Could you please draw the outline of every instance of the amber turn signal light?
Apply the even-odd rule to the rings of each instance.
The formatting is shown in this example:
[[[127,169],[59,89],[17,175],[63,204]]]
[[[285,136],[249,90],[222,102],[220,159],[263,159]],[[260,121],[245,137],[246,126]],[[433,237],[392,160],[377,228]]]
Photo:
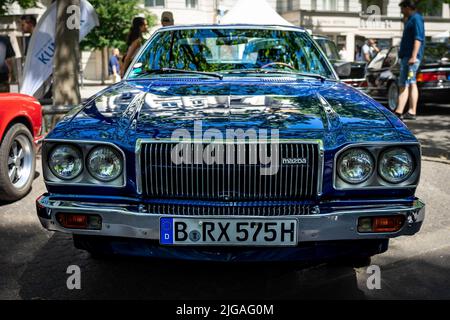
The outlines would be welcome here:
[[[403,226],[406,218],[402,215],[395,215],[393,216],[366,217],[359,218],[358,223],[358,232],[363,233],[390,233],[399,231]]]
[[[76,214],[60,213],[55,216],[57,220],[63,228],[74,229],[92,229],[97,230],[101,229],[101,217],[96,215],[84,215]]]

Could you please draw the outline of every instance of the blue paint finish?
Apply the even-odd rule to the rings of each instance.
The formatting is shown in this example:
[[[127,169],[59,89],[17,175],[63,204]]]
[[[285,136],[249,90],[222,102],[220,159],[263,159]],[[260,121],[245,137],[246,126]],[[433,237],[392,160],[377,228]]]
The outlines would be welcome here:
[[[250,77],[243,78],[231,77],[223,80],[194,78],[179,79],[169,78],[156,78],[148,80],[124,81],[108,88],[94,96],[81,107],[72,112],[48,135],[48,139],[94,140],[114,143],[123,150],[127,158],[127,183],[125,188],[119,189],[92,187],[65,187],[47,186],[51,193],[96,194],[139,197],[136,193],[135,160],[135,149],[137,138],[154,138],[159,139],[170,138],[174,129],[184,128],[192,132],[194,120],[202,120],[204,131],[211,127],[225,132],[226,128],[237,129],[279,129],[280,139],[319,139],[323,141],[325,152],[325,160],[323,194],[324,199],[349,196],[363,198],[367,195],[387,197],[405,197],[414,195],[414,189],[371,190],[336,192],[332,186],[333,159],[336,152],[347,144],[363,142],[416,142],[417,140],[402,122],[378,103],[354,88],[335,81],[326,81],[322,83],[318,80],[310,79]],[[211,108],[187,108],[181,104],[181,97],[192,99],[204,99],[214,96],[219,103],[208,106],[217,111],[211,112]],[[230,106],[220,105],[221,101],[226,104],[229,96]]]

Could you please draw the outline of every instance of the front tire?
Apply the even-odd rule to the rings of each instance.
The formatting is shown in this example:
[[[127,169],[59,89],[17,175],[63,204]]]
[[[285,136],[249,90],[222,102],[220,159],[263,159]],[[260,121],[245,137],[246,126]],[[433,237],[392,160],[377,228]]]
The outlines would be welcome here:
[[[398,104],[399,90],[398,86],[396,82],[391,82],[388,89],[388,105],[389,109],[393,112],[397,109]]]
[[[6,133],[0,147],[0,200],[7,201],[15,201],[20,199],[26,195],[29,191],[35,175],[35,150],[32,135],[26,126],[20,123],[17,123],[10,127]]]

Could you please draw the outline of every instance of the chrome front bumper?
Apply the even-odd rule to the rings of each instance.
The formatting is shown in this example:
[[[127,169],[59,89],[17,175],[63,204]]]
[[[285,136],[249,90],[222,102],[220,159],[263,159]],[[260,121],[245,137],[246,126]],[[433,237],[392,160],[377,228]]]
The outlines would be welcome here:
[[[388,205],[372,207],[367,206],[363,207],[343,207],[330,213],[284,217],[290,219],[294,218],[298,220],[298,242],[344,240],[384,239],[407,235],[413,235],[419,231],[425,216],[425,205],[418,199],[409,206],[399,205]],[[46,195],[39,198],[36,202],[39,219],[45,229],[73,234],[159,240],[160,232],[160,217],[181,217],[174,215],[165,215],[139,212],[137,205],[108,205],[100,203],[90,203],[71,200],[59,200]],[[395,215],[403,215],[407,218],[404,226],[396,233],[358,233],[357,226],[359,217]],[[90,230],[68,229],[62,227],[56,219],[57,213],[71,213],[94,214],[102,217],[102,230]],[[183,218],[191,217],[196,219],[209,218],[219,216],[183,216]],[[246,216],[245,218],[257,220],[267,218],[260,216]],[[245,217],[239,216],[222,216],[229,219]]]

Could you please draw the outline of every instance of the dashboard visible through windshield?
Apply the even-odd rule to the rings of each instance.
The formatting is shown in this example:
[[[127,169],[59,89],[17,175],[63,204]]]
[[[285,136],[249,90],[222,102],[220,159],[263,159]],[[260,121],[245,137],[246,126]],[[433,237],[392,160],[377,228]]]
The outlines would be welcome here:
[[[199,28],[161,31],[157,33],[141,52],[128,74],[128,79],[144,78],[156,75],[166,74],[161,71],[170,71],[170,74],[177,73],[176,70],[209,73],[231,74],[235,75],[253,73],[282,73],[313,75],[325,78],[334,78],[334,74],[325,57],[306,33],[301,31],[296,31],[264,29],[243,29],[213,28],[205,29]]]

